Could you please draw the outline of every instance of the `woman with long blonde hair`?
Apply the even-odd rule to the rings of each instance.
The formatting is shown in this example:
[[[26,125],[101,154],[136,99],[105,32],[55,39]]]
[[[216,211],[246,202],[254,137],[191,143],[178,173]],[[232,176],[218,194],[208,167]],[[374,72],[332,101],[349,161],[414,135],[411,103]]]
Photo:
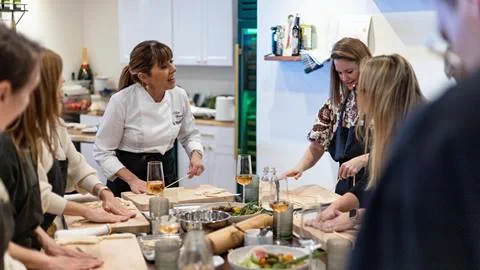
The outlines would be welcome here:
[[[360,64],[362,60],[370,58],[371,54],[367,46],[360,40],[353,38],[343,38],[334,45],[331,56],[332,62],[330,73],[331,77],[330,86],[330,96],[318,113],[317,118],[308,136],[310,144],[303,157],[294,168],[282,174],[281,178],[289,177],[300,178],[304,172],[316,164],[325,152],[329,152],[332,158],[340,164],[339,174],[335,192],[342,195],[354,188],[355,179],[360,179],[363,174],[363,168],[367,166],[368,156],[362,143],[356,139],[355,129],[358,124],[358,114],[356,98],[356,88],[360,72]]]
[[[56,215],[64,214],[82,216],[94,222],[117,222],[126,220],[130,216],[135,215],[122,206],[109,190],[98,179],[95,169],[88,165],[85,158],[75,148],[61,119],[61,101],[62,95],[61,86],[63,82],[62,73],[63,66],[61,57],[56,53],[48,49],[44,49],[41,56],[40,67],[41,77],[38,90],[34,92],[31,102],[27,109],[16,124],[9,129],[18,145],[28,145],[34,157],[37,157],[37,172],[40,183],[41,198],[44,215],[44,220],[42,226],[45,230],[51,225]],[[122,214],[125,216],[117,216],[99,209],[92,209],[77,203],[66,200],[63,196],[65,192],[70,192],[75,190],[84,193],[88,192],[97,196],[102,200],[106,209],[118,214]]]
[[[34,169],[35,158],[26,144],[18,144],[19,141],[27,142],[14,136],[22,132],[12,132],[12,125],[22,127],[18,120],[14,121],[26,109],[39,82],[40,76],[40,58],[41,50],[39,46],[22,35],[12,31],[0,23],[0,184],[0,269],[25,269],[24,265],[30,269],[88,269],[100,266],[102,262],[85,254],[61,247],[42,230],[40,226],[43,218],[39,191],[39,183]],[[44,252],[31,250],[36,241],[44,248]],[[8,244],[8,254],[19,262],[11,260],[9,256],[3,254],[6,244]]]
[[[413,110],[424,102],[424,97],[421,92],[416,76],[412,67],[405,58],[397,54],[373,57],[361,64],[361,74],[359,80],[357,97],[361,115],[365,122],[370,124],[359,128],[365,143],[370,149],[368,173],[357,183],[357,187],[362,187],[362,191],[355,193],[347,193],[330,205],[328,210],[335,213],[334,217],[321,214],[312,225],[320,228],[325,231],[341,231],[352,227],[360,222],[363,210],[357,211],[364,199],[364,189],[373,190],[380,180],[384,165],[388,159],[391,143],[400,126]]]

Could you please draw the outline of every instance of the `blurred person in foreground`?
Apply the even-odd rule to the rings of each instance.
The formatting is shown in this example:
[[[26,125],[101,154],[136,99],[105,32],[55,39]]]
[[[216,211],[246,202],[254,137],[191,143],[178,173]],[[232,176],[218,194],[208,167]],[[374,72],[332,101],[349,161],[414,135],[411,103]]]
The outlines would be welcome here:
[[[451,63],[456,71],[458,84],[436,101],[427,106],[408,122],[394,142],[391,155],[381,180],[370,203],[349,264],[349,269],[480,269],[480,232],[479,228],[480,214],[480,176],[476,173],[479,162],[480,141],[476,135],[480,130],[476,124],[477,110],[480,105],[480,0],[433,0],[438,14],[440,31],[451,47],[451,51],[458,61]]]

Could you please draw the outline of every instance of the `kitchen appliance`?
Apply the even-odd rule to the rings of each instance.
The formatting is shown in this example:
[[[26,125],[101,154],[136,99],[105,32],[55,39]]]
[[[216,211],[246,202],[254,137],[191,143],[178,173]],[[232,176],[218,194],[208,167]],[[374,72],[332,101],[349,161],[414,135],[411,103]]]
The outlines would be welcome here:
[[[216,111],[215,120],[220,121],[234,121],[235,117],[235,106],[234,97],[230,96],[217,96],[216,99]]]
[[[113,88],[113,84],[109,79],[108,77],[104,76],[96,76],[94,80],[94,91],[97,93],[105,90],[106,89],[111,89]]]

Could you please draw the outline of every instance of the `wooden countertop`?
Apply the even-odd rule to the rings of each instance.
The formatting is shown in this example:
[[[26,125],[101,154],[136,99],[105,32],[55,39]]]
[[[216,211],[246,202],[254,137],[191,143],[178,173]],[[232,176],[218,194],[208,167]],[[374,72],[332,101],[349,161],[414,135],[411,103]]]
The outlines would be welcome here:
[[[68,131],[71,138],[73,142],[90,143],[94,143],[96,135],[95,133],[84,133],[79,130],[73,128],[69,128]],[[211,126],[223,127],[232,128],[234,127],[234,122],[226,122],[213,120],[199,119],[195,119],[195,123],[198,125]],[[92,113],[87,115],[98,116],[103,116],[100,114],[93,112]]]
[[[95,142],[96,134],[94,133],[83,133],[82,131],[72,128],[68,128],[68,132],[72,141],[74,142],[89,143],[93,143]]]

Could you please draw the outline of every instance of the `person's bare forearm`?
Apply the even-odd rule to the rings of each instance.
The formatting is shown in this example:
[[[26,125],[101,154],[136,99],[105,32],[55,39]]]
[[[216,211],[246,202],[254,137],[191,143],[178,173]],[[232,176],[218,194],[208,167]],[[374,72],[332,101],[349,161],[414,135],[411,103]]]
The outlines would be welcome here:
[[[85,217],[87,216],[87,212],[91,209],[79,203],[68,201],[67,203],[63,214],[67,215],[76,216],[81,216]]]
[[[139,178],[129,170],[127,168],[123,168],[119,170],[115,175],[124,181],[129,184],[134,181],[139,180]]]
[[[11,257],[19,261],[25,265],[29,269],[34,269],[45,268],[48,263],[49,257],[43,253],[33,250],[28,249],[18,245],[12,242],[10,242],[8,247],[8,251]]]
[[[359,208],[360,204],[358,199],[353,193],[349,192],[347,192],[335,201],[332,203],[335,209],[339,211],[344,212],[357,208]]]
[[[322,156],[324,152],[324,151],[323,147],[319,144],[314,142],[312,142],[307,149],[299,163],[297,164],[296,168],[302,171],[308,170],[316,164]]]

